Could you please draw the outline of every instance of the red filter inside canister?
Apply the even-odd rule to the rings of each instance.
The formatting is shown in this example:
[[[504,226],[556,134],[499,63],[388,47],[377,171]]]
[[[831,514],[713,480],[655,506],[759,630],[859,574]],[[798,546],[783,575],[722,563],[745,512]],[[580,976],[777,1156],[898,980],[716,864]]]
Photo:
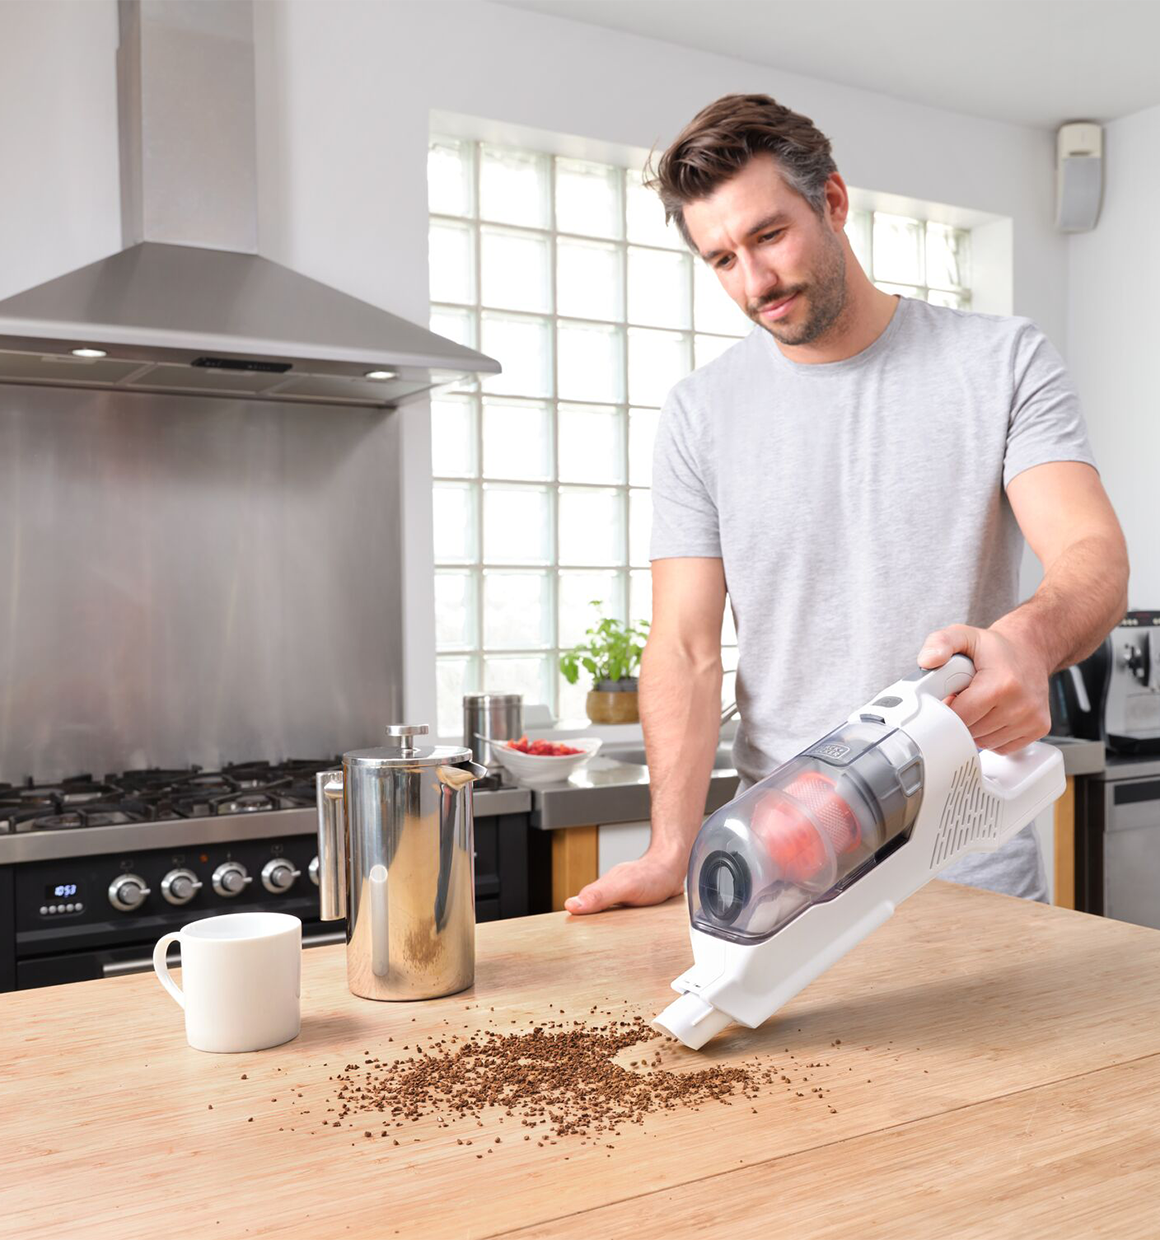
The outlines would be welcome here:
[[[751,829],[762,841],[771,857],[787,880],[805,886],[825,872],[829,863],[828,851],[818,828],[824,833],[836,855],[853,850],[861,841],[861,829],[858,817],[846,801],[838,794],[835,781],[818,770],[800,771],[782,790],[768,793],[756,806],[750,824]]]

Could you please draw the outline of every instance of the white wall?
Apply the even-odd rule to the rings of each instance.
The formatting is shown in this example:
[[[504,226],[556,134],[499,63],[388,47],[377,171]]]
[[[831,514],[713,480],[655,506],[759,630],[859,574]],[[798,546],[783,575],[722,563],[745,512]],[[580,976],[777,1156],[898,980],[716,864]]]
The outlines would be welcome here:
[[[118,42],[117,10],[112,0],[54,0],[8,0],[0,6],[0,299],[121,249],[119,172],[117,143],[115,54]]]
[[[1157,205],[1160,199],[1160,106],[1110,123],[1105,130],[1105,183],[1103,209],[1095,230],[1070,237],[1070,279],[1067,328],[1069,364],[1086,411],[1096,459],[1127,536],[1132,570],[1128,605],[1134,609],[1160,609],[1160,419],[1156,363],[1160,310],[1160,228]]]
[[[425,152],[431,110],[443,110],[640,149],[666,143],[702,104],[728,91],[766,91],[811,117],[832,137],[839,166],[852,186],[1011,217],[1014,247],[1013,311],[1032,316],[1063,349],[1067,284],[1066,241],[1051,227],[1053,136],[1043,131],[963,116],[692,50],[474,0],[265,0],[254,7],[258,61],[260,252],[420,322],[427,309]],[[5,170],[0,222],[0,293],[10,293],[117,249],[119,244],[115,111],[116,8],[112,0],[0,3],[0,167]],[[434,718],[429,435],[424,405],[400,413],[406,560],[404,571],[407,714],[413,718]]]
[[[1045,131],[980,120],[666,44],[478,1],[437,3],[269,0],[258,6],[261,181],[260,249],[272,257],[417,319],[426,307],[425,144],[430,110],[443,110],[637,148],[666,143],[703,104],[729,91],[766,91],[809,116],[831,136],[842,175],[856,186],[1008,216],[1014,221],[1014,312],[1034,317],[1062,350],[1065,344],[1066,242],[1051,226],[1053,137]],[[427,431],[415,409],[405,429],[407,544],[415,553],[407,578],[408,713],[434,715],[430,588]]]

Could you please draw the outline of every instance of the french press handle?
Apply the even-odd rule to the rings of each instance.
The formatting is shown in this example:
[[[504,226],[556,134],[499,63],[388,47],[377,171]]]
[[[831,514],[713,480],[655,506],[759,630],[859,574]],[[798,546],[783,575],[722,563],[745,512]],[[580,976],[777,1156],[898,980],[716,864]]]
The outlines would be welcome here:
[[[318,827],[320,920],[338,920],[346,916],[346,844],[343,817],[344,789],[344,772],[340,769],[316,772]]]
[[[429,731],[429,725],[425,724],[414,725],[404,724],[387,725],[385,731],[388,739],[400,741],[400,756],[412,756],[416,751],[416,746],[412,743],[411,738],[418,735],[426,735]]]

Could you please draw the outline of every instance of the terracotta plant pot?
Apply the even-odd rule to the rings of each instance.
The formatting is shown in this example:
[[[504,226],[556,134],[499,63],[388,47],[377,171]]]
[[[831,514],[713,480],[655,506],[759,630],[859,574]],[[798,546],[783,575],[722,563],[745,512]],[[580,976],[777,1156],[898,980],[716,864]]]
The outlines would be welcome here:
[[[589,691],[586,701],[586,711],[591,722],[606,724],[634,723],[639,721],[637,683],[636,678],[613,682],[599,680],[593,689]]]

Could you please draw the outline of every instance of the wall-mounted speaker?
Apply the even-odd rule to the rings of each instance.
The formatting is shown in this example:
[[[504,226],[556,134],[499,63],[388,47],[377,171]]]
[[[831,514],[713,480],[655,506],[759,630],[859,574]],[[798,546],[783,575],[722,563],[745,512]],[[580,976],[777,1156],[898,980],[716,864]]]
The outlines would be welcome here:
[[[1069,233],[1087,231],[1095,227],[1101,207],[1103,177],[1102,128],[1097,123],[1078,122],[1063,125],[1058,129],[1057,148],[1056,226],[1062,231]]]

